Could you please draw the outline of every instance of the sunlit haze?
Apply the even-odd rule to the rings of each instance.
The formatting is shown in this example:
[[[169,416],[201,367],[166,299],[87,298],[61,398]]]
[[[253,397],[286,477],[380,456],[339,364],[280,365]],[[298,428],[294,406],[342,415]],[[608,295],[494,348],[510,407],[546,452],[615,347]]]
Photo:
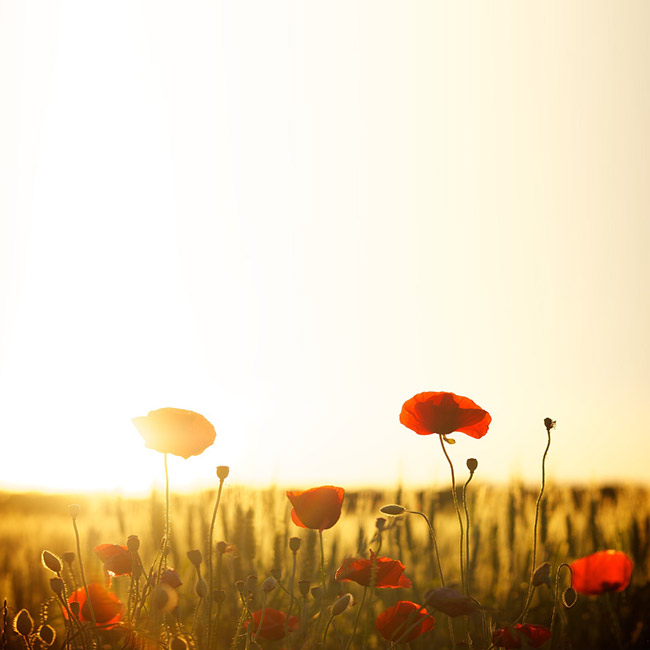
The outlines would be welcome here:
[[[649,305],[650,183],[650,2],[455,3],[206,1],[0,2],[0,489],[144,491],[163,480],[163,455],[146,448],[130,419],[166,405],[196,410],[215,425],[217,441],[199,457],[169,459],[173,489],[216,485],[215,465],[229,465],[234,483],[304,487],[447,483],[450,473],[435,436],[421,437],[399,424],[401,404],[417,392],[445,390],[469,397],[493,415],[490,431],[478,442],[458,433],[451,453],[460,468],[469,456],[478,458],[477,481],[538,480],[545,441],[544,416],[558,420],[546,469],[557,482],[646,481],[650,451],[646,406],[650,388]]]

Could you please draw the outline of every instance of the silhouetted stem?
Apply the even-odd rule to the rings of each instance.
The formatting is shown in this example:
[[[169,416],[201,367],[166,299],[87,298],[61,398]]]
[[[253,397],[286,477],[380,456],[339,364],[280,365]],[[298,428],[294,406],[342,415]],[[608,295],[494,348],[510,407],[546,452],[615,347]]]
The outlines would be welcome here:
[[[359,605],[355,619],[353,630],[351,635],[345,647],[345,650],[348,650],[353,639],[356,633],[356,632],[360,618],[361,612],[367,595],[368,587],[364,587],[364,589],[361,601]]]
[[[474,472],[472,471],[463,487],[462,497],[466,523],[466,534],[465,571],[465,575],[466,579],[465,582],[466,593],[470,595],[470,518],[467,503],[467,488],[473,477]]]
[[[605,598],[606,604],[610,618],[611,619],[617,646],[619,650],[623,650],[622,634],[618,618],[614,610],[611,600],[611,595],[609,592],[605,592]]]
[[[212,617],[212,594],[214,589],[213,578],[213,533],[218,509],[221,497],[223,487],[224,479],[220,479],[217,496],[212,516],[209,532],[207,553],[208,575],[208,586],[209,584],[208,594],[208,649],[211,649],[212,631],[213,624]]]
[[[93,604],[89,593],[82,561],[80,542],[80,538],[75,516],[73,519],[73,524],[76,540],[76,544],[81,577],[90,613],[93,628],[96,628],[96,619]]]
[[[166,497],[165,516],[165,539],[161,561],[161,570],[158,575],[157,582],[159,581],[161,571],[166,567],[166,559],[169,547],[170,529],[170,503],[169,482],[169,478],[167,457],[167,453],[164,453],[165,484],[166,491],[165,492]]]

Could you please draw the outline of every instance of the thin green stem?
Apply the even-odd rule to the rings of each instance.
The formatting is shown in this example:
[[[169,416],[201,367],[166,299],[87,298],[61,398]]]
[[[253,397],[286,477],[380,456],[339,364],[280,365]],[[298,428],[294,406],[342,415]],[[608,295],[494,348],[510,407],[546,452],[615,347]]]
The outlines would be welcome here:
[[[325,570],[325,562],[324,547],[322,530],[319,530],[320,552],[320,564],[321,580],[323,588],[323,598],[325,598],[327,589],[326,577]]]
[[[260,618],[260,622],[254,636],[254,640],[257,641],[257,638],[263,629],[263,624],[265,615],[266,605],[267,592],[266,591],[263,593],[261,613]]]
[[[214,528],[223,487],[224,479],[220,479],[217,496],[213,512],[209,531],[207,549],[208,581],[209,588],[208,593],[208,649],[212,648],[211,647],[213,622],[212,621],[212,594],[214,589],[213,576],[213,536]]]
[[[547,427],[547,444],[542,458],[541,473],[541,485],[539,494],[536,501],[533,536],[533,546],[532,563],[527,595],[523,611],[518,620],[520,620],[525,624],[534,589],[533,584],[533,578],[536,566],[537,542],[537,534],[539,518],[540,506],[543,497],[545,486],[545,463],[551,443],[551,427]]]
[[[345,650],[348,650],[353,639],[356,633],[361,614],[368,590],[368,587],[364,587],[364,589],[361,601],[357,610],[357,612],[352,633],[345,647]]]
[[[96,628],[96,619],[93,604],[89,592],[85,575],[81,553],[80,538],[76,521],[76,517],[73,517],[73,526],[75,534],[77,551],[80,569],[81,578],[90,612],[93,628]],[[96,629],[93,633],[96,634]]]
[[[158,575],[157,582],[159,581],[161,571],[166,567],[166,560],[169,549],[170,527],[170,501],[169,478],[167,453],[164,453],[165,484],[165,494],[166,498],[165,511],[165,539],[161,561],[161,570]]]
[[[443,588],[446,586],[441,563],[439,551],[434,529],[428,517],[423,512],[410,510],[405,511],[410,514],[415,514],[423,517],[427,524],[434,551],[434,557],[436,561],[438,571],[441,584]]]
[[[297,560],[297,551],[292,551],[292,569],[291,578],[289,586],[289,593],[290,599],[286,617],[285,622],[285,636],[288,636],[289,632],[289,620],[293,606],[294,596],[294,585],[296,568]]]
[[[466,543],[465,558],[465,586],[466,594],[470,596],[470,519],[467,501],[467,488],[473,477],[474,473],[475,472],[471,471],[469,477],[463,487],[462,496],[463,506],[465,514],[466,530],[466,535],[465,539]]]

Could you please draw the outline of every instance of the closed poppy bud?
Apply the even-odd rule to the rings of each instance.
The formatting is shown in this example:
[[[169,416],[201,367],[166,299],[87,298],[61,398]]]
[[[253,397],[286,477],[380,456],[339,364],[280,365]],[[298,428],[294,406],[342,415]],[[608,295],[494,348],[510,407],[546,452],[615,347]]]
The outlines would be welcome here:
[[[216,548],[217,552],[223,555],[227,550],[228,546],[226,542],[224,541],[220,541],[216,544]]]
[[[202,554],[200,550],[196,549],[187,552],[187,556],[190,561],[194,566],[198,568],[202,562]]]
[[[44,550],[41,557],[43,565],[47,568],[55,573],[61,573],[62,567],[61,560],[57,556],[50,552],[46,550]]]
[[[468,460],[467,458],[466,464],[468,469],[471,473],[475,472],[478,466],[478,462],[477,459],[473,458],[469,458]]]
[[[33,630],[34,623],[32,618],[30,614],[27,610],[23,608],[18,613],[15,617],[13,622],[13,626],[16,632],[20,634],[25,637],[30,635]]]
[[[273,576],[269,576],[262,582],[261,586],[262,592],[269,593],[274,590],[277,586],[277,580]]]
[[[556,427],[556,421],[552,420],[552,419],[548,417],[544,419],[544,424],[547,430],[548,431]]]
[[[342,613],[352,604],[353,600],[351,593],[346,593],[337,599],[332,606],[331,612],[332,616],[336,616]]]
[[[289,547],[292,552],[295,553],[298,551],[301,545],[301,539],[297,537],[291,537],[289,540]]]
[[[40,626],[37,632],[37,635],[43,645],[47,647],[51,646],[54,642],[56,638],[56,631],[49,625],[45,624]]]
[[[298,583],[298,588],[302,596],[305,597],[309,594],[310,590],[310,581],[304,580],[300,580]]]
[[[377,517],[375,523],[377,530],[381,531],[385,528],[386,520],[386,519],[382,517]]]
[[[127,548],[131,553],[137,553],[140,547],[140,542],[138,536],[134,535],[130,535],[127,540]]]
[[[395,504],[390,504],[380,508],[380,512],[387,515],[392,516],[398,516],[403,514],[407,511],[403,506]]]
[[[186,640],[179,636],[177,636],[172,639],[171,644],[171,650],[188,650],[188,645]]]
[[[70,565],[74,562],[76,558],[76,554],[73,552],[66,552],[62,554],[62,558],[63,562],[68,564]]]
[[[50,579],[50,586],[53,592],[58,595],[62,595],[64,591],[64,583],[62,579],[58,577]]]
[[[225,480],[227,478],[229,474],[229,466],[217,466],[216,471],[217,476],[220,480],[221,481]]]
[[[249,575],[246,579],[246,588],[248,592],[253,593],[257,590],[258,580],[258,579],[256,575]]]
[[[68,506],[69,512],[69,513],[73,521],[75,521],[79,515],[80,513],[80,506],[77,504],[71,504]]]
[[[550,572],[551,566],[549,562],[545,562],[536,568],[533,574],[533,578],[532,583],[535,587],[545,584],[550,587],[551,586],[550,577]]]

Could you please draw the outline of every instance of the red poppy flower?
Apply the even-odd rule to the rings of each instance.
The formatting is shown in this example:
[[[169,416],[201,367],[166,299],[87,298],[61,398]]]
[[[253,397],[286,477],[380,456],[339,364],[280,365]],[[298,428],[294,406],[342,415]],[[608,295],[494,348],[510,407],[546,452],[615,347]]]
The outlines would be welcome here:
[[[267,607],[264,610],[264,617],[262,621],[262,610],[258,610],[252,613],[253,621],[253,630],[255,635],[260,638],[273,641],[282,639],[285,635],[285,628],[286,614],[282,611]],[[289,633],[298,629],[298,620],[296,616],[289,616],[288,625]],[[250,621],[246,621],[245,627],[248,627]],[[260,630],[260,620],[262,625]]]
[[[114,576],[131,574],[132,570],[132,559],[131,554],[127,547],[114,544],[102,544],[94,547],[95,552],[103,562],[104,568],[110,575]]]
[[[105,627],[113,627],[121,620],[124,614],[125,608],[124,604],[113,594],[105,589],[101,584],[95,583],[91,583],[87,585],[90,599],[95,616],[96,623]],[[75,602],[79,603],[80,608],[79,617],[82,622],[91,622],[92,618],[89,604],[87,600],[85,589],[81,587],[71,594],[67,601],[70,605]]]
[[[376,621],[376,628],[383,638],[390,641],[410,642],[424,633],[434,629],[434,618],[423,608],[415,603],[408,601],[399,601],[396,605],[387,609],[379,615]]]
[[[474,438],[479,439],[487,433],[491,420],[489,413],[481,408],[468,398],[448,392],[424,392],[416,395],[404,403],[400,416],[400,423],[421,435],[427,435],[436,433],[444,436],[456,431],[462,432]]]
[[[522,648],[522,639],[525,643],[527,648],[540,648],[551,636],[551,631],[547,628],[541,625],[531,624],[515,624],[514,628],[506,627],[497,629],[493,632],[492,639],[494,646],[512,650]]]
[[[340,519],[342,503],[345,491],[343,488],[331,486],[323,486],[302,491],[287,491],[286,494],[293,506],[291,513],[291,517],[294,523],[300,527],[314,529],[320,531],[331,528]]]
[[[399,561],[386,557],[376,557],[375,586],[379,588],[391,588],[412,587],[411,581],[404,574],[405,566]],[[354,581],[363,586],[369,587],[371,583],[373,562],[375,555],[371,549],[370,559],[360,558],[345,558],[335,575],[336,581]]]
[[[169,453],[187,458],[194,455],[199,455],[214,442],[216,435],[213,425],[203,416],[193,411],[167,407],[149,412],[147,416],[133,418],[132,421],[145,441],[145,447],[164,453]]]
[[[598,595],[611,591],[618,592],[624,590],[629,585],[633,568],[633,562],[624,552],[611,550],[597,552],[588,556],[579,559],[571,563],[572,575],[572,586],[575,591],[587,595]]]

